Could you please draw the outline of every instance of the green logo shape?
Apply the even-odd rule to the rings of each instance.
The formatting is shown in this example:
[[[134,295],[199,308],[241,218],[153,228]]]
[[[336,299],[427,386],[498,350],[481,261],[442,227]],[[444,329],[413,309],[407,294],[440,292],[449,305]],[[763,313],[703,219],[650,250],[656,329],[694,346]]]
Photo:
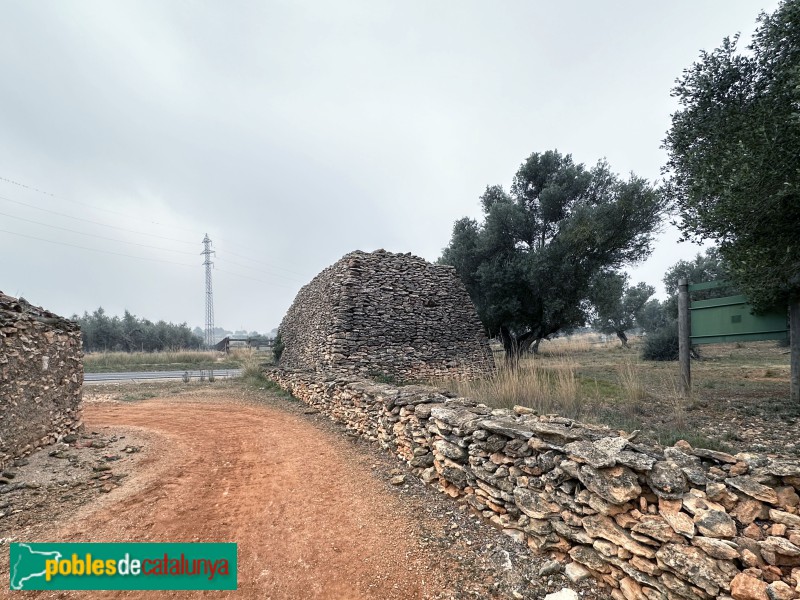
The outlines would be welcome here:
[[[12,543],[10,547],[10,590],[237,590],[237,545],[233,543]]]

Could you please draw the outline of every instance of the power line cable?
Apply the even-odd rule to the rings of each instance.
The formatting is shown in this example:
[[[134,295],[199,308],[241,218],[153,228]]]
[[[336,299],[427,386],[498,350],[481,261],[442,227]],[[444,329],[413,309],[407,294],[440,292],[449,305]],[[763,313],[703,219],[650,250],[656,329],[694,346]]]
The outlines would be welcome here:
[[[199,236],[201,234],[194,230],[174,225],[169,225],[117,211],[72,199],[62,197],[47,191],[4,177],[0,176],[0,180],[35,192],[78,205],[102,211],[124,217],[126,218],[157,225],[163,227],[168,227],[188,232]]]
[[[248,279],[262,283],[266,285],[283,287],[289,289],[294,289],[293,287],[280,283],[273,283],[267,282],[263,280],[240,274],[232,271],[228,271],[223,269],[215,268],[215,272],[216,271],[236,276],[243,278]]]
[[[78,217],[56,211],[49,210],[16,200],[11,199],[4,196],[0,196],[1,200],[24,206],[74,220],[82,221],[97,225],[140,235],[157,238],[179,243],[196,246],[198,242],[190,242],[153,234],[132,230],[125,228]]]
[[[57,245],[67,246],[71,247],[101,253],[137,259],[172,264],[187,267],[194,268],[198,265],[183,263],[161,259],[131,255],[117,252],[91,248],[64,242],[59,242],[38,237],[6,230],[0,229],[0,233],[4,233]]]
[[[301,283],[305,283],[304,281],[299,279],[278,273],[273,273],[254,267],[242,264],[227,258],[223,255],[222,256],[218,253],[216,257],[218,261],[222,260],[223,262],[243,268],[252,270],[273,277],[278,277],[290,281]]]
[[[277,266],[267,262],[252,258],[230,251],[227,252],[234,256],[262,264],[266,266],[284,271],[288,273],[302,277],[305,279],[306,275],[292,270]],[[238,246],[255,253],[258,253],[258,251],[239,245]],[[220,240],[224,243],[228,243],[234,245],[224,240]]]
[[[166,226],[198,235],[202,235],[194,230],[178,226],[167,225],[154,221],[132,216],[121,212],[70,199],[60,197],[52,193],[24,183],[0,176],[1,181],[48,196],[90,208],[164,227]],[[6,197],[0,195],[0,199],[23,206],[67,218],[127,232],[194,246],[197,242],[190,242],[164,236],[132,230],[43,208]],[[257,259],[228,250],[228,254],[303,278],[302,281],[307,280],[307,275]],[[195,254],[190,252],[167,249],[94,235],[98,238],[184,254]],[[231,264],[261,272],[268,275],[298,281],[277,273],[271,273],[232,261],[227,259]],[[34,221],[28,220],[30,222],[83,235],[91,236],[92,234],[83,233]],[[225,243],[257,254],[259,251],[240,244],[221,240]],[[26,219],[5,214],[8,216],[22,220]]]
[[[0,216],[4,216],[34,224],[80,235],[127,244],[164,251],[188,255],[195,256],[196,252],[183,251],[133,242],[82,232],[67,228],[57,226],[0,212]]]

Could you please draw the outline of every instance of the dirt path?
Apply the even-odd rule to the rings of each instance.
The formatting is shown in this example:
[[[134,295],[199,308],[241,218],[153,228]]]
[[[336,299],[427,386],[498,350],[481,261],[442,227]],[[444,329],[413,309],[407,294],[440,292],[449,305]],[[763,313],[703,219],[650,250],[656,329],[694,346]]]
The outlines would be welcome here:
[[[238,591],[213,595],[263,599],[318,598],[421,598],[438,596],[443,584],[434,577],[434,558],[421,553],[403,508],[370,473],[357,468],[346,443],[292,415],[267,406],[250,405],[225,397],[179,399],[173,398],[131,403],[87,403],[84,414],[87,427],[118,426],[143,428],[157,434],[155,447],[150,449],[133,481],[103,497],[57,528],[39,532],[37,541],[237,542],[239,552]],[[86,596],[75,593],[41,592],[38,597]],[[128,592],[129,596],[143,597],[143,592]],[[164,592],[157,595],[191,595]]]

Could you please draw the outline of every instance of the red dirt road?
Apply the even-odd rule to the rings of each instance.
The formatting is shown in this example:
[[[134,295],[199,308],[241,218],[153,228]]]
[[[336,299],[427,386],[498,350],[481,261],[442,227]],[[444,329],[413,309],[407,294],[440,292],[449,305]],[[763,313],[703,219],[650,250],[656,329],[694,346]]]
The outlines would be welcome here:
[[[411,523],[413,518],[368,470],[347,442],[292,415],[264,405],[250,404],[214,393],[187,399],[160,398],[134,403],[88,403],[83,414],[87,427],[137,427],[153,433],[153,442],[134,477],[66,522],[38,535],[41,541],[144,542],[238,542],[238,592],[211,592],[214,597],[274,599],[317,598],[321,599],[424,598],[442,593],[434,558],[420,553]],[[191,592],[105,592],[102,597],[193,597]],[[85,592],[32,592],[37,597],[87,597]]]

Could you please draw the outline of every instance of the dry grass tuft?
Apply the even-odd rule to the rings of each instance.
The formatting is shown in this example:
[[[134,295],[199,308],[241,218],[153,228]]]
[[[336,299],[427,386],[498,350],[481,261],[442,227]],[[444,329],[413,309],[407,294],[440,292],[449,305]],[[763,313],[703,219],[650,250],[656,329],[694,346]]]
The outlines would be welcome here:
[[[472,398],[491,406],[510,408],[516,405],[528,407],[542,414],[556,413],[573,418],[578,418],[582,412],[583,398],[576,372],[576,365],[569,359],[564,358],[554,361],[549,361],[545,367],[540,360],[528,359],[522,360],[517,369],[511,369],[500,363],[495,374],[482,380],[448,382],[449,387],[461,395]]]
[[[617,376],[620,387],[623,391],[625,401],[631,403],[639,403],[645,400],[648,396],[642,378],[641,378],[636,364],[630,360],[626,360],[617,366]]]
[[[544,356],[551,356],[560,357],[566,355],[580,354],[610,348],[618,345],[617,338],[605,335],[594,333],[584,333],[569,336],[559,337],[552,340],[543,340],[540,345],[539,349],[539,353]]]

